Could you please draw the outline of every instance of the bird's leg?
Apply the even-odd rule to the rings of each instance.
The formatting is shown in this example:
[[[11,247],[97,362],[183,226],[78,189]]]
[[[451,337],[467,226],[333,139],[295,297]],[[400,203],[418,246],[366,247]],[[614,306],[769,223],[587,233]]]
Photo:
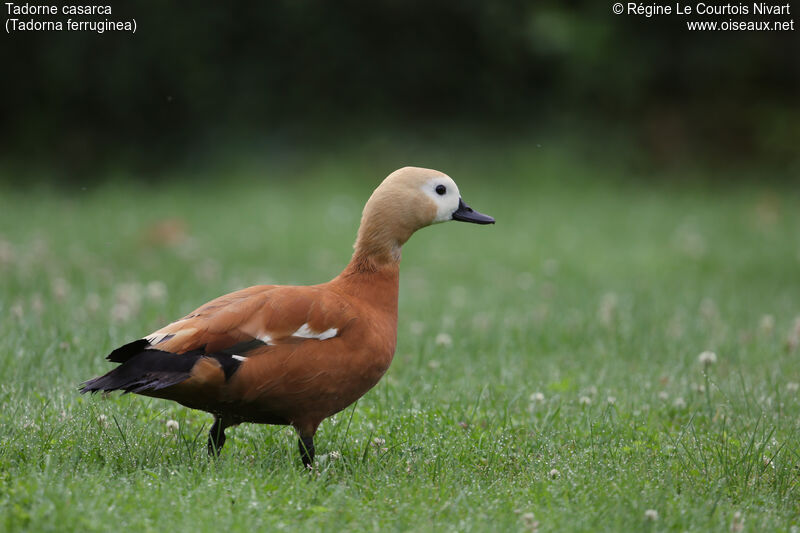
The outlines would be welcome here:
[[[314,458],[315,453],[315,449],[313,440],[313,436],[305,437],[301,436],[298,442],[299,448],[300,453],[303,464],[306,468],[311,468]]]
[[[311,470],[315,454],[315,448],[313,438],[319,426],[320,420],[307,419],[300,421],[296,421],[293,425],[299,437],[298,445],[302,463],[307,468]]]
[[[225,434],[226,425],[223,422],[221,417],[215,415],[215,419],[209,433],[208,444],[208,454],[212,457],[218,457],[221,450],[224,445],[226,439]]]

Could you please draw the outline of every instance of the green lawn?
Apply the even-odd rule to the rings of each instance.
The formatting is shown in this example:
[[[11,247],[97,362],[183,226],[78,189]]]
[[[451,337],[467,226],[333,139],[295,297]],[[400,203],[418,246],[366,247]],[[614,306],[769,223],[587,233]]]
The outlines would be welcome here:
[[[227,172],[208,171],[164,185],[127,182],[99,185],[0,189],[0,531],[379,531],[797,531],[800,526],[800,347],[800,192],[788,185],[697,184],[677,172],[652,184],[609,170],[602,172],[546,149],[486,159],[472,153],[465,161],[434,153],[413,161],[451,173],[471,206],[498,218],[494,227],[451,223],[422,230],[404,247],[398,349],[388,375],[355,406],[324,422],[317,435],[318,466],[313,474],[301,470],[294,434],[285,427],[243,425],[232,430],[219,462],[206,458],[205,438],[212,417],[167,402],[132,396],[79,396],[76,385],[111,368],[103,358],[112,348],[147,333],[223,292],[258,283],[308,284],[329,280],[348,262],[362,206],[380,177],[408,160],[385,157],[284,165],[244,164]],[[716,363],[703,365],[697,357],[705,350],[716,352]]]

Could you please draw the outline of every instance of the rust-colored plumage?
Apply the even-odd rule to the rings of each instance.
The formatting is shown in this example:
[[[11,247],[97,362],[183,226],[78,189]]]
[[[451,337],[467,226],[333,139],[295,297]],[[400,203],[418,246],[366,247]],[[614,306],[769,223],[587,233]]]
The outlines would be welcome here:
[[[307,466],[314,460],[313,436],[322,421],[356,401],[379,381],[391,363],[396,343],[400,249],[415,230],[434,223],[453,219],[485,224],[494,222],[492,218],[473,211],[460,199],[457,186],[449,177],[437,171],[407,167],[394,172],[381,183],[365,206],[352,260],[340,275],[326,283],[306,287],[284,286],[255,286],[213,299],[185,317],[112,352],[107,359],[121,364],[110,372],[85,383],[81,392],[120,390],[176,401],[188,407],[204,410],[216,416],[209,438],[209,453],[217,453],[225,442],[224,428],[244,422],[293,425],[299,434],[301,458]]]

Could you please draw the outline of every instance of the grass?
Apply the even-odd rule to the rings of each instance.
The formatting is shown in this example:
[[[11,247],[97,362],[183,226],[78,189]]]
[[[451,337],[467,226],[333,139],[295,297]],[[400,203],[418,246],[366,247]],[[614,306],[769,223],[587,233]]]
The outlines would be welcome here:
[[[220,461],[207,460],[204,441],[212,417],[167,402],[134,396],[81,397],[76,384],[111,368],[102,358],[113,347],[144,334],[224,292],[256,283],[316,283],[333,277],[348,261],[361,207],[379,177],[396,166],[396,159],[324,159],[294,166],[242,165],[215,181],[213,172],[159,185],[123,181],[97,186],[1,190],[0,214],[0,531],[252,531],[256,530],[557,531],[796,531],[800,525],[800,403],[797,337],[800,333],[800,195],[788,185],[704,184],[666,179],[650,184],[607,170],[604,175],[561,153],[518,151],[493,159],[473,154],[461,160],[430,153],[415,160],[450,171],[470,205],[499,219],[494,228],[452,223],[422,230],[406,245],[403,258],[398,349],[388,375],[357,404],[323,423],[317,436],[318,468],[311,475],[300,468],[295,438],[287,428],[245,425],[231,431]],[[717,353],[715,364],[701,364],[697,356],[707,349]]]

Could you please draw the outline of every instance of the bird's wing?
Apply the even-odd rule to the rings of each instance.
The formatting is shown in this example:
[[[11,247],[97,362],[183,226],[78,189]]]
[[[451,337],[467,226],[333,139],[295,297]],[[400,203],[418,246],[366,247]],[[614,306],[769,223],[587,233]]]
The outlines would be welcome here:
[[[209,302],[188,315],[146,336],[147,347],[177,354],[201,351],[208,354],[223,352],[243,357],[255,349],[273,345],[302,342],[313,339],[321,341],[338,336],[350,320],[349,306],[342,298],[316,287],[256,286],[225,295]]]
[[[343,295],[319,287],[257,286],[231,293],[213,300],[186,316],[138,340],[127,344],[111,352],[106,359],[122,364],[108,373],[83,384],[82,392],[120,389],[132,392],[156,391],[183,382],[192,377],[200,381],[223,378],[228,380],[249,356],[266,355],[283,345],[325,341],[338,337],[355,317]]]

